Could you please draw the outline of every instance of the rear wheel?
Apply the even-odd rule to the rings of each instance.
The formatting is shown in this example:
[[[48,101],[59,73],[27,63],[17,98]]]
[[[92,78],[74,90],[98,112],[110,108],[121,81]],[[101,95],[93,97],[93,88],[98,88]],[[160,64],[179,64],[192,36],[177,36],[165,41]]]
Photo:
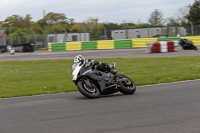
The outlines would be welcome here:
[[[131,79],[128,77],[124,75],[120,75],[119,74],[118,79],[127,79],[127,81],[123,81],[119,84],[121,84],[121,87],[119,89],[120,92],[127,95],[135,93],[136,89],[136,86],[132,79]]]
[[[81,80],[79,81],[78,81],[77,85],[78,89],[82,95],[83,94],[85,97],[90,98],[91,98],[91,99],[99,97],[100,93],[97,87],[92,83],[91,84],[91,88],[90,86],[86,86],[88,85],[83,81],[85,80]]]

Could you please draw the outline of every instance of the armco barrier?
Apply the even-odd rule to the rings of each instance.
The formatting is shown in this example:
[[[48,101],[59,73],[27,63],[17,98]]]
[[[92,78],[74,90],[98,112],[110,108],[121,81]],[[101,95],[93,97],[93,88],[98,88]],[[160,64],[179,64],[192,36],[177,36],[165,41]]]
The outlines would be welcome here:
[[[146,47],[146,43],[151,42],[156,42],[157,40],[157,38],[139,38],[137,39],[131,39],[132,43],[132,48],[139,48]]]
[[[97,41],[97,49],[114,49],[115,48],[114,45],[114,40],[107,40],[105,41]]]
[[[158,42],[163,41],[180,41],[181,39],[181,37],[167,37],[163,38],[158,38],[157,40]]]
[[[185,37],[183,38],[188,39],[192,41],[194,45],[200,45],[200,36],[197,36],[193,37]]]
[[[82,50],[82,42],[67,42],[66,45],[66,50]]]
[[[114,45],[115,43],[115,49],[119,49],[128,48],[132,48],[131,44],[131,40],[129,39],[125,40],[115,40]]]
[[[179,44],[181,37],[166,37],[164,38],[142,38],[132,39],[114,40],[97,41],[79,42],[75,42],[57,43],[49,43],[49,51],[57,51],[74,50],[83,50],[100,49],[114,49],[131,48],[142,48],[146,47],[146,44],[150,42],[168,41],[175,41],[177,45]],[[200,36],[196,36],[192,37],[188,36],[189,37],[183,37],[185,38],[193,41],[194,45],[200,45]]]
[[[82,50],[88,50],[97,49],[97,41],[89,41],[85,42],[82,42]]]
[[[51,51],[52,51],[52,43],[48,43],[48,50]]]
[[[51,51],[65,51],[66,49],[66,43],[52,43],[51,46]]]

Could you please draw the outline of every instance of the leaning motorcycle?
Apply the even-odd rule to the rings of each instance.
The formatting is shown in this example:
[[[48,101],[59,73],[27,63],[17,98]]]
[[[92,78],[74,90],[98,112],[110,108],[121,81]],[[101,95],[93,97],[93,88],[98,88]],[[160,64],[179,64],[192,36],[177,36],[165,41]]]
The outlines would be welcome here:
[[[119,91],[120,92],[127,95],[135,93],[136,89],[136,86],[132,79],[124,75],[120,74],[116,76],[113,75],[109,72],[103,72],[97,69],[96,70],[96,66],[85,68],[84,67],[81,62],[80,64],[73,65],[72,68],[73,68],[72,77],[73,82],[75,83],[80,93],[86,97],[89,98],[94,99],[92,98],[97,98],[101,95],[106,95],[115,93]]]
[[[181,39],[181,45],[184,51],[185,50],[198,50],[198,48],[194,45],[192,41],[187,39],[183,39],[182,41]]]

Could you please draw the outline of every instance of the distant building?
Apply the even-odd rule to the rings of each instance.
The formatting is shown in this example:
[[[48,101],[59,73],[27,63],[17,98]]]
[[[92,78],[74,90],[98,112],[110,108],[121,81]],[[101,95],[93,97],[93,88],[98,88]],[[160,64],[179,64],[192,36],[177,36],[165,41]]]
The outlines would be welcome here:
[[[54,43],[63,42],[67,42],[82,41],[90,41],[90,33],[88,32],[77,32],[71,33],[71,32],[69,33],[57,33],[47,34],[47,43]]]
[[[121,39],[125,39],[140,38],[148,38],[159,37],[166,36],[164,37],[171,36],[177,36],[177,34],[184,36],[186,36],[186,29],[183,27],[169,27],[171,28],[167,27],[152,27],[150,28],[141,28],[125,29],[119,29],[113,30],[111,31],[111,35],[113,40]]]
[[[0,46],[2,46],[6,45],[6,41],[5,32],[4,30],[0,30]]]

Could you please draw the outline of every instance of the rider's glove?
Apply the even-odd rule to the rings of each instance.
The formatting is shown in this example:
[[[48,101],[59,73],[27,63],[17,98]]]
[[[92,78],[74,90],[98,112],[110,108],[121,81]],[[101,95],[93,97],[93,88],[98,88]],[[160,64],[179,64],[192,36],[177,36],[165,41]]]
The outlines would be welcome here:
[[[94,65],[93,62],[91,62],[87,65],[90,67]]]

